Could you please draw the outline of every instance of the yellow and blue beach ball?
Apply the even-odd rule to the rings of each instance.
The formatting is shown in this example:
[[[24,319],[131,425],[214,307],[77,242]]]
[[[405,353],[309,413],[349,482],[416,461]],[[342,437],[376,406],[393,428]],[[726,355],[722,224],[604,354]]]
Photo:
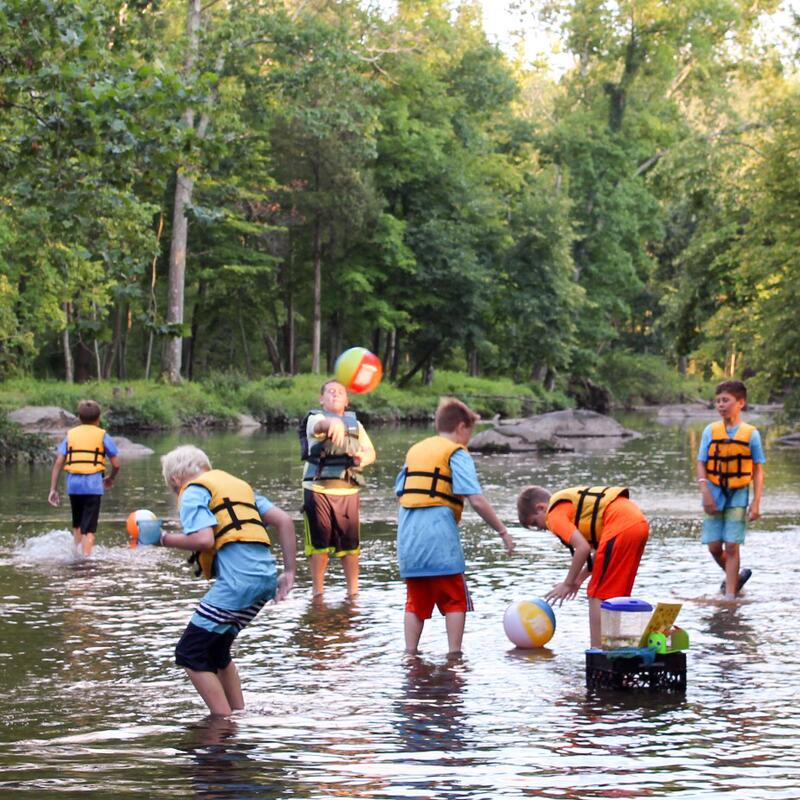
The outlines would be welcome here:
[[[334,371],[335,379],[343,385],[349,392],[358,393],[370,392],[378,386],[382,379],[383,371],[380,359],[364,347],[354,347],[345,351],[337,358]]]
[[[517,647],[526,649],[542,647],[551,639],[555,632],[556,626],[556,619],[552,608],[548,602],[540,598],[514,602],[506,609],[503,620],[503,624],[506,635]]]

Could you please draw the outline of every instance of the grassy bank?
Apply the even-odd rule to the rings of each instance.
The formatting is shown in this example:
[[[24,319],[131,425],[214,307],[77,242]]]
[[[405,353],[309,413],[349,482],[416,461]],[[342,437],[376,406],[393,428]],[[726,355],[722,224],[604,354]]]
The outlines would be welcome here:
[[[220,374],[204,380],[173,386],[154,381],[108,381],[76,384],[28,379],[13,379],[0,386],[0,412],[8,412],[25,405],[57,406],[73,412],[82,398],[96,399],[104,409],[103,422],[110,430],[154,430],[182,427],[223,427],[235,425],[239,414],[250,414],[268,428],[281,428],[293,424],[317,403],[322,380],[320,376],[307,374],[288,377],[272,377],[250,382],[234,375]],[[466,401],[485,418],[518,416],[538,413],[569,405],[569,400],[561,393],[550,393],[504,380],[473,378],[460,373],[439,371],[431,387],[418,383],[401,390],[385,382],[371,394],[351,396],[351,407],[367,422],[423,421],[431,418],[440,396],[453,394]]]

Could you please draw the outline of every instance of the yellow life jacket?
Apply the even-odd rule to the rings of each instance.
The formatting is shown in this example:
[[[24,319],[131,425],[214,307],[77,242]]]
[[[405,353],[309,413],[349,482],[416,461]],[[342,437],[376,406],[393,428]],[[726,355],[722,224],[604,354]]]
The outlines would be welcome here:
[[[575,507],[575,513],[574,522],[581,535],[596,549],[602,534],[602,525],[603,513],[608,505],[620,496],[629,498],[629,490],[625,487],[597,487],[571,487],[555,493],[551,496],[548,507],[548,513],[558,504],[564,502],[572,502]]]
[[[75,474],[88,474],[101,473],[105,471],[105,458],[106,454],[103,443],[105,431],[97,425],[81,424],[67,431],[67,451],[64,467],[65,471]]]
[[[213,574],[213,565],[216,554],[222,547],[231,542],[253,542],[271,545],[267,529],[258,512],[253,489],[244,481],[221,470],[210,470],[191,481],[182,488],[181,493],[190,486],[201,486],[211,493],[209,507],[217,522],[213,529],[215,538],[213,549],[205,550],[195,554],[204,577],[210,579]]]
[[[452,472],[449,465],[450,458],[458,449],[467,450],[463,446],[441,436],[433,436],[415,444],[409,450],[406,456],[406,465],[403,486],[399,494],[401,506],[408,508],[439,506],[446,506],[452,509],[457,523],[460,521],[463,505],[463,497],[454,494],[452,488]]]
[[[745,487],[751,483],[753,476],[753,461],[749,443],[751,435],[755,429],[752,425],[742,422],[732,437],[727,431],[724,421],[720,420],[712,425],[711,437],[706,464],[706,474],[710,481],[725,490],[731,490]]]
[[[301,422],[298,430],[301,446],[301,459],[307,463],[304,472],[303,480],[323,484],[330,488],[346,488],[365,485],[362,470],[354,464],[353,457],[359,452],[359,424],[355,413],[347,411],[340,415],[335,414],[318,409],[312,409]],[[345,441],[343,447],[336,447],[329,438],[308,440],[307,425],[309,417],[319,414],[341,420],[345,428]]]

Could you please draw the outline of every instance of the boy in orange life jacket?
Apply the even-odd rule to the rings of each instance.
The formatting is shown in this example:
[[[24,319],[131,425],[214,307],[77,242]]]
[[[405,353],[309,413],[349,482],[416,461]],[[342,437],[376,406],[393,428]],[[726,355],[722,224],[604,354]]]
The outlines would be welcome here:
[[[602,601],[613,597],[630,595],[649,533],[649,524],[637,505],[630,500],[626,487],[573,487],[551,494],[540,486],[529,486],[520,493],[517,503],[519,522],[526,527],[533,526],[553,532],[573,553],[572,562],[564,581],[553,587],[545,597],[548,601],[574,598],[586,578],[592,576],[586,591],[589,599],[590,641],[592,647],[601,647],[600,621]]]
[[[74,543],[78,554],[88,558],[94,545],[102,497],[105,489],[111,489],[120,468],[117,447],[113,440],[99,425],[101,410],[99,404],[92,400],[82,400],[78,406],[78,417],[81,424],[69,430],[64,440],[60,443],[52,470],[48,502],[56,508],[61,504],[57,486],[62,467],[67,473],[67,491],[71,506]],[[106,457],[111,462],[111,473],[105,477]]]
[[[746,385],[740,381],[730,380],[719,383],[715,390],[715,406],[722,419],[707,426],[703,433],[697,456],[696,471],[705,515],[701,541],[707,545],[712,556],[726,574],[721,588],[727,601],[733,599],[752,574],[750,569],[740,570],[740,545],[744,544],[747,522],[759,518],[764,476],[765,457],[758,429],[741,421],[741,414],[747,403]],[[748,515],[749,486],[753,484],[753,498]]]
[[[225,716],[245,707],[239,676],[231,655],[231,647],[239,632],[249,624],[269,600],[281,601],[293,587],[295,573],[296,547],[294,526],[290,517],[266,498],[255,493],[248,483],[221,470],[213,469],[206,454],[193,445],[182,445],[161,457],[162,472],[166,485],[178,495],[182,533],[162,532],[160,545],[199,553],[199,562],[205,577],[215,579],[197,607],[175,650],[175,663],[183,668],[212,714]],[[283,554],[284,572],[279,578],[267,525],[274,527]]]
[[[464,578],[465,561],[458,528],[464,500],[499,534],[508,553],[513,553],[514,542],[487,499],[483,495],[473,461],[466,448],[478,416],[456,398],[443,398],[434,417],[437,435],[417,443],[408,450],[404,467],[396,478],[395,490],[400,503],[397,537],[397,552],[401,577],[405,578],[407,589],[404,628],[407,653],[416,653],[425,620],[431,619],[434,604],[445,617],[450,655],[460,654],[466,613],[473,609]]]

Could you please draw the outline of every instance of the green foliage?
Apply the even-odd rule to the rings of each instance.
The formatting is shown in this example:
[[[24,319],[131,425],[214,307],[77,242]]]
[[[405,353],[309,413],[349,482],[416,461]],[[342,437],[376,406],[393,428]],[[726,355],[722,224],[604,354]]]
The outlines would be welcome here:
[[[10,421],[4,413],[0,413],[0,464],[9,464],[23,461],[34,462],[43,462],[51,460],[53,456],[53,449],[52,442],[42,435],[25,433],[20,426]]]
[[[696,378],[688,378],[680,375],[675,368],[670,366],[659,356],[619,350],[614,350],[604,356],[598,370],[600,383],[610,390],[615,404],[626,407],[650,404],[654,405],[676,403],[705,399],[713,395],[713,384]]]

